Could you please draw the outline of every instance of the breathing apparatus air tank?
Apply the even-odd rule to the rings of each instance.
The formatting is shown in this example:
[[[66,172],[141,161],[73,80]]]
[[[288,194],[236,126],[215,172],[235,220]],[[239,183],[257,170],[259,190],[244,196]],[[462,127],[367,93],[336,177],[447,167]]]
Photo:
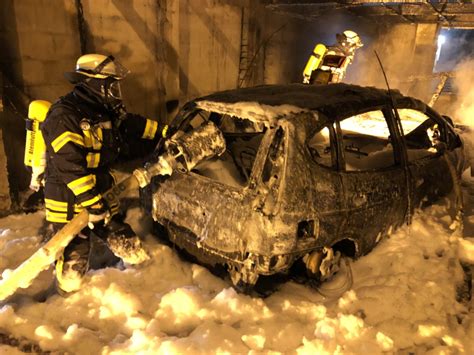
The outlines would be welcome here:
[[[30,103],[28,113],[28,118],[26,121],[26,137],[24,161],[24,165],[31,168],[32,175],[30,183],[30,188],[33,190],[38,191],[42,185],[42,180],[46,165],[46,146],[40,129],[40,125],[45,119],[51,104],[50,102],[43,100],[35,100]]]
[[[311,76],[313,71],[317,69],[321,66],[322,62],[327,50],[327,47],[323,44],[320,43],[315,46],[313,52],[308,60],[308,61],[303,72],[303,83],[310,83]]]

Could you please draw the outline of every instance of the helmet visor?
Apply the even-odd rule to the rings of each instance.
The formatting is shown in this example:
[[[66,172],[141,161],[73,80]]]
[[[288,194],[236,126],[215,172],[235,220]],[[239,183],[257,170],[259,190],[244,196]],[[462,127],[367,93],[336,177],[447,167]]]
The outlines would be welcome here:
[[[128,70],[119,60],[113,59],[111,65],[108,65],[104,66],[100,72],[100,74],[111,76],[118,80],[124,79],[130,72],[129,68]]]
[[[95,74],[103,75],[107,77],[110,76],[118,80],[125,78],[130,71],[116,59],[111,55],[110,55],[102,61],[94,70]]]
[[[107,57],[92,70],[91,69],[91,74],[95,75],[94,77],[102,78],[111,77],[115,79],[118,80],[124,79],[130,71],[111,55]]]

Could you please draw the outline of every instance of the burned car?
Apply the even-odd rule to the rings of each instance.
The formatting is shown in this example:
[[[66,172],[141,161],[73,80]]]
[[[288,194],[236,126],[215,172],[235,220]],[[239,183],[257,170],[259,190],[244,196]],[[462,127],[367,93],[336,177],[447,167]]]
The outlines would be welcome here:
[[[303,260],[310,274],[322,279],[330,277],[336,266],[340,251],[354,258],[368,253],[387,233],[409,220],[415,209],[449,193],[462,172],[464,163],[462,143],[449,118],[441,116],[421,101],[401,95],[399,92],[342,84],[312,86],[299,84],[263,86],[225,91],[200,98],[186,104],[170,126],[176,131],[188,132],[210,121],[216,125],[224,136],[226,149],[222,155],[198,164],[192,171],[176,171],[168,178],[155,178],[150,187],[152,196],[150,208],[153,218],[165,228],[171,241],[204,263],[226,265],[234,285],[253,286],[259,276],[285,272],[298,260]]]

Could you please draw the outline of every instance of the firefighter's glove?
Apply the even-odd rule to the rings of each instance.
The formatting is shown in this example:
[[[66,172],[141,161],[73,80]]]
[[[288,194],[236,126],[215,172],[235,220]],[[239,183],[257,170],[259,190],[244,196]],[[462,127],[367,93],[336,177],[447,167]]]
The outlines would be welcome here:
[[[93,230],[95,225],[106,225],[110,221],[111,215],[110,211],[106,203],[101,201],[87,208],[88,214],[89,212],[88,227]]]
[[[32,190],[37,192],[41,189],[40,188],[44,186],[44,170],[40,171],[33,169],[29,187]]]

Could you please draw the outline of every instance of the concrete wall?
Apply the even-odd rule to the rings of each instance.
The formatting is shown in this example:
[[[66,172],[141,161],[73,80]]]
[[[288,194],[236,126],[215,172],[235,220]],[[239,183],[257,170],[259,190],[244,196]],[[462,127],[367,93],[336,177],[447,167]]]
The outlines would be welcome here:
[[[225,1],[207,0],[156,1],[152,0],[131,1],[127,0],[83,0],[84,15],[90,34],[88,51],[114,54],[131,72],[124,82],[123,88],[125,100],[130,111],[137,112],[166,121],[170,119],[166,114],[166,103],[175,100],[185,101],[190,98],[220,90],[236,87],[240,38],[240,8]]]
[[[13,202],[17,201],[19,192],[27,188],[29,181],[29,177],[23,163],[25,132],[25,118],[28,104],[31,99],[41,98],[52,101],[69,90],[71,86],[63,79],[63,72],[71,67],[79,53],[78,38],[74,2],[69,0],[3,0],[0,18],[0,35],[1,39],[0,48],[2,54],[0,58],[0,67],[4,77],[4,95],[5,109],[2,116],[3,141],[8,162],[8,176]]]
[[[114,55],[118,59],[132,72],[124,81],[122,87],[129,111],[140,113],[152,117],[159,117],[164,95],[163,72],[161,64],[164,60],[161,29],[159,25],[159,18],[158,14],[161,10],[157,1],[149,0],[135,1],[113,0],[83,0],[84,17],[91,35],[88,39],[87,52],[94,52]]]
[[[64,94],[71,86],[63,79],[63,72],[71,69],[71,65],[80,53],[80,48],[78,44],[78,37],[74,2],[66,0],[22,0],[14,2],[16,25],[18,36],[18,50],[21,57],[21,68],[23,75],[23,85],[26,93],[33,98],[40,98],[48,100],[55,100],[59,94]]]
[[[237,83],[240,47],[240,40],[241,6],[235,5],[228,1],[206,0],[181,0],[180,4],[179,33],[179,60],[181,69],[180,76],[180,87],[182,95],[189,98],[215,91],[235,88]]]
[[[4,121],[3,89],[2,91],[3,84],[2,77],[0,77],[0,128],[0,167],[1,171],[7,171],[7,163],[6,154],[4,148],[4,143],[3,134],[4,128],[2,124]],[[6,174],[2,174],[0,177],[0,216],[2,211],[4,211],[9,209],[11,205],[10,193],[8,179]]]
[[[236,87],[240,47],[240,33],[241,7],[238,1],[212,0],[81,0],[86,28],[86,52],[111,53],[132,71],[124,82],[123,88],[125,100],[130,111],[138,112],[153,117],[161,117],[166,101],[178,99],[184,100],[203,94]],[[0,62],[7,72],[11,72],[16,82],[29,97],[53,100],[69,91],[71,86],[63,77],[63,73],[73,69],[81,50],[76,7],[74,0],[5,0],[4,10],[13,21],[6,29],[5,23],[0,34],[8,46]]]

